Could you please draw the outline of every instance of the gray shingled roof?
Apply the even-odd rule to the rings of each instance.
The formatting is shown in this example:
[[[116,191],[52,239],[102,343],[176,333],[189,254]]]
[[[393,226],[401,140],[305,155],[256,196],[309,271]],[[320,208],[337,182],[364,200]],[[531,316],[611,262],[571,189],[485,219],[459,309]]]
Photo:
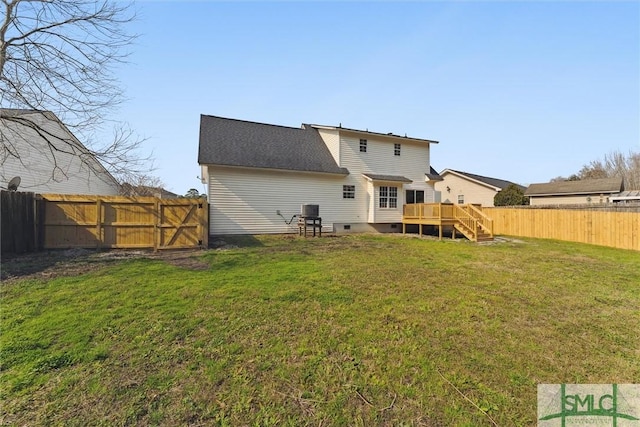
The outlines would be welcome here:
[[[473,174],[461,171],[451,169],[447,170],[466,176],[471,179],[473,179],[498,188],[503,189],[507,188],[509,185],[514,184],[523,191],[525,191],[525,187],[510,181],[494,178]]]
[[[413,181],[403,176],[388,175],[384,175],[367,173],[363,173],[364,176],[373,180],[378,181],[402,182],[406,182],[408,183],[413,182]]]
[[[554,195],[577,194],[592,194],[617,193],[623,190],[623,182],[622,178],[606,178],[604,179],[592,179],[576,181],[564,181],[532,184],[528,187],[525,193],[526,196]]]
[[[349,174],[347,169],[339,167],[317,131],[309,125],[303,125],[301,129],[205,115],[201,115],[199,148],[198,163],[204,164],[249,167],[338,174]]]

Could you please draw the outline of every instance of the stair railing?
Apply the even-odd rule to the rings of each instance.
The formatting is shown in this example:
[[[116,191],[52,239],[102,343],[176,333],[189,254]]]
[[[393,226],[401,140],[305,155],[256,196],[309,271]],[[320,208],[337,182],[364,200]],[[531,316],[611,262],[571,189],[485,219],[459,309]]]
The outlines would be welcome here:
[[[454,217],[463,228],[461,231],[472,241],[477,241],[478,227],[478,220],[472,215],[459,205],[454,205]]]
[[[476,218],[480,227],[486,232],[492,236],[493,236],[493,229],[494,231],[493,223],[493,219],[489,217],[477,207],[469,204],[470,205],[464,205],[468,213]]]

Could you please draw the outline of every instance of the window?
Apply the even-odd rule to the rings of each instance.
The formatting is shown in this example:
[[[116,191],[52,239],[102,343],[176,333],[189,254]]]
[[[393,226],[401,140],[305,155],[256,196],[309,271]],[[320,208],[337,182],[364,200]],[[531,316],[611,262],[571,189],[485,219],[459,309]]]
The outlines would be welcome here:
[[[458,195],[458,204],[464,204],[464,195]]]
[[[400,156],[401,150],[401,144],[397,143],[395,143],[394,146],[394,155],[396,156]]]
[[[389,207],[392,208],[397,208],[397,200],[398,194],[397,187],[389,187]]]
[[[424,203],[424,191],[422,190],[406,190],[406,194],[405,201],[406,204],[423,203]]]
[[[379,190],[379,208],[397,208],[398,187],[393,187],[381,186]]]
[[[360,139],[359,151],[362,152],[367,152],[367,140],[365,139]]]
[[[355,186],[353,185],[343,185],[343,199],[354,199],[355,197]]]

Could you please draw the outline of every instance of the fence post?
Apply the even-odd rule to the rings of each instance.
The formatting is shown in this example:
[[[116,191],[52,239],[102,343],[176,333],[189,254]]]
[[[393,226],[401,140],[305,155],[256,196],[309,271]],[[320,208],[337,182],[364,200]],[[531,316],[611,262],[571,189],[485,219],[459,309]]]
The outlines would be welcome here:
[[[161,225],[161,220],[162,216],[161,211],[161,201],[159,198],[155,198],[155,212],[154,225],[155,223],[154,230],[154,252],[157,252],[159,249],[161,235],[159,234],[162,232]]]
[[[209,232],[208,227],[208,204],[206,200],[200,199],[199,205],[199,219],[201,236],[202,244],[202,248],[207,249],[208,247],[208,236]]]
[[[35,207],[35,234],[34,238],[35,242],[35,249],[38,251],[43,250],[45,238],[44,234],[45,230],[45,214],[46,204],[41,194],[37,194],[34,201]]]
[[[96,249],[100,251],[102,239],[102,224],[104,220],[102,214],[102,201],[99,196],[96,199],[96,231],[97,245]]]

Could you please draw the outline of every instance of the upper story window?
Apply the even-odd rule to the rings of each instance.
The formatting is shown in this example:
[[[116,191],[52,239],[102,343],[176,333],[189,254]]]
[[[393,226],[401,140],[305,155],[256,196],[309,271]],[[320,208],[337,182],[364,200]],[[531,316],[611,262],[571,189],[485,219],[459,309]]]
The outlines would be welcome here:
[[[359,146],[359,151],[362,152],[367,152],[367,140],[365,139],[360,139]]]
[[[401,150],[401,144],[399,143],[395,143],[394,146],[394,155],[396,156],[400,156]]]
[[[458,204],[464,204],[464,195],[458,195]]]
[[[393,187],[381,186],[379,189],[379,208],[397,208],[398,191],[398,187]]]
[[[343,199],[354,199],[355,197],[355,186],[353,185],[343,185]]]

